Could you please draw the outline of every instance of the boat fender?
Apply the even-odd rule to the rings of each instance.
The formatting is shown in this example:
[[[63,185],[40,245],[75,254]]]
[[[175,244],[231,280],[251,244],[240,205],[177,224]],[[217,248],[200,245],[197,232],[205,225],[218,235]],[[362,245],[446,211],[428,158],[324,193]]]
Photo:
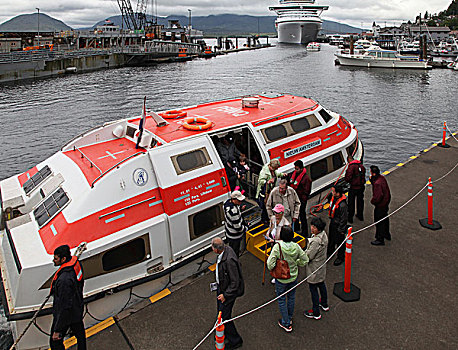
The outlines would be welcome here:
[[[171,110],[163,113],[159,113],[159,115],[166,119],[175,119],[185,117],[187,116],[187,112],[185,112],[181,110]]]
[[[184,129],[195,131],[206,130],[212,127],[212,121],[206,118],[202,117],[192,117],[184,120],[183,125]],[[199,125],[202,124],[204,125]]]

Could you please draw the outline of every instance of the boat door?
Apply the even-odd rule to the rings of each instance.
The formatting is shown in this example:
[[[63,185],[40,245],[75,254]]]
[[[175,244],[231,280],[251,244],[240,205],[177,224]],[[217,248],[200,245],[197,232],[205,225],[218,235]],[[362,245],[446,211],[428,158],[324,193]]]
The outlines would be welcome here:
[[[179,259],[200,249],[209,244],[212,238],[224,232],[223,220],[224,222],[223,203],[229,196],[230,191],[224,168],[212,142],[207,135],[199,135],[198,137],[164,145],[150,150],[149,155],[156,173],[165,212],[168,217],[171,247],[173,260]]]

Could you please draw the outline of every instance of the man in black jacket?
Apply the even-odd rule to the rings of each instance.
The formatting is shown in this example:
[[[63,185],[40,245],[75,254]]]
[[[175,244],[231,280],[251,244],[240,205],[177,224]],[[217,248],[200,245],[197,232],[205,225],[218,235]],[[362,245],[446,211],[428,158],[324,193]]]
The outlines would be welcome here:
[[[332,186],[331,192],[327,198],[329,202],[329,215],[330,220],[328,242],[327,255],[328,257],[334,252],[335,248],[341,244],[345,238],[347,230],[348,207],[343,189],[340,185]],[[345,244],[343,244],[338,251],[336,260],[334,262],[334,266],[340,265],[344,262],[345,254]],[[322,210],[322,205],[318,206],[318,210]]]
[[[53,262],[55,266],[60,266],[54,276],[51,285],[51,293],[53,296],[53,321],[51,329],[50,346],[52,350],[64,350],[63,339],[69,329],[76,337],[78,346],[78,350],[86,350],[86,342],[85,331],[83,321],[83,311],[84,307],[83,298],[83,288],[84,284],[82,268],[77,258],[71,256],[69,245],[63,245],[55,249]]]
[[[221,238],[217,237],[212,240],[212,249],[218,256],[216,269],[217,295],[217,304],[218,312],[221,311],[223,320],[228,320],[232,318],[232,311],[236,298],[244,294],[244,283],[241,271],[240,263],[237,256],[231,247],[225,245]],[[224,349],[230,350],[242,347],[243,341],[236,328],[233,321],[225,323],[225,336],[228,342]]]

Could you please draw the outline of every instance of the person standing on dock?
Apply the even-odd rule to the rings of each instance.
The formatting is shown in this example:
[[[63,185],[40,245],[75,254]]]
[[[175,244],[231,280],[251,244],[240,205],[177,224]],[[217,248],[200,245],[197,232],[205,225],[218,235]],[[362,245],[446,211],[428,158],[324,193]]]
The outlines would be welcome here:
[[[244,221],[242,216],[241,211],[245,209],[245,205],[241,207],[240,206],[245,197],[240,191],[236,190],[231,193],[231,198],[224,203],[225,227],[226,236],[229,246],[233,249],[237,256],[239,256],[240,249],[241,243],[247,230],[247,227]]]
[[[389,187],[385,177],[380,174],[380,169],[376,166],[370,166],[370,172],[371,174],[370,181],[372,185],[373,195],[370,203],[374,205],[374,223],[384,218],[385,219],[376,224],[376,229],[375,240],[370,243],[376,246],[385,245],[384,239],[391,240],[391,237],[389,225],[389,220],[388,216],[389,204],[391,200],[391,196]]]
[[[78,350],[86,350],[86,338],[83,320],[84,303],[83,302],[83,293],[84,281],[82,268],[76,256],[71,256],[69,245],[62,245],[55,249],[54,253],[53,264],[60,267],[55,274],[51,283],[51,293],[53,296],[53,321],[51,329],[50,344],[51,350],[64,350],[63,340],[68,330],[74,334],[77,340]]]
[[[334,251],[337,245],[340,247],[337,253],[337,257],[333,264],[336,266],[340,265],[344,262],[345,252],[345,244],[340,245],[344,240],[347,229],[348,207],[342,186],[338,185],[331,188],[331,192],[326,199],[329,201],[329,213],[328,215],[330,219],[327,253],[328,258]],[[317,206],[318,211],[322,210],[323,206],[322,204]]]
[[[299,216],[300,220],[300,228],[302,236],[306,238],[308,236],[307,213],[306,214],[307,201],[310,195],[311,191],[311,181],[301,160],[296,160],[298,161],[294,162],[295,170],[291,175],[289,182],[289,186],[293,188],[296,192],[299,198],[300,202]],[[298,228],[295,229],[298,230]]]
[[[217,307],[218,312],[221,311],[223,320],[228,320],[232,318],[232,309],[237,297],[244,295],[244,282],[239,259],[231,247],[225,245],[221,238],[215,237],[212,241],[212,250],[218,255],[217,259],[217,263],[215,271],[216,275]],[[225,336],[228,341],[225,347],[226,350],[236,349],[242,346],[243,340],[237,331],[233,321],[225,323]]]
[[[353,217],[355,213],[355,198],[357,203],[356,206],[356,217],[363,222],[364,218],[363,214],[364,208],[364,202],[365,178],[365,174],[366,170],[361,161],[354,159],[350,154],[347,159],[348,161],[348,168],[345,174],[345,181],[350,184],[350,188],[348,192],[348,222],[353,224]]]

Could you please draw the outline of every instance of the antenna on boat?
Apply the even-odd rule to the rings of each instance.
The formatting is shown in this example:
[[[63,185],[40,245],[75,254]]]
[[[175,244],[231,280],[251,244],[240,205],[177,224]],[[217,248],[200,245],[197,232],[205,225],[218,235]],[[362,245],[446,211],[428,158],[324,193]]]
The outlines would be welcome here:
[[[9,349],[10,350],[14,350],[19,342],[34,322],[45,305],[49,300],[52,294],[50,292],[43,302],[38,310],[37,310],[28,324],[20,335]],[[81,243],[80,243],[75,252],[75,256],[76,256],[78,260],[79,258],[83,252],[87,249],[87,242],[83,242]]]

